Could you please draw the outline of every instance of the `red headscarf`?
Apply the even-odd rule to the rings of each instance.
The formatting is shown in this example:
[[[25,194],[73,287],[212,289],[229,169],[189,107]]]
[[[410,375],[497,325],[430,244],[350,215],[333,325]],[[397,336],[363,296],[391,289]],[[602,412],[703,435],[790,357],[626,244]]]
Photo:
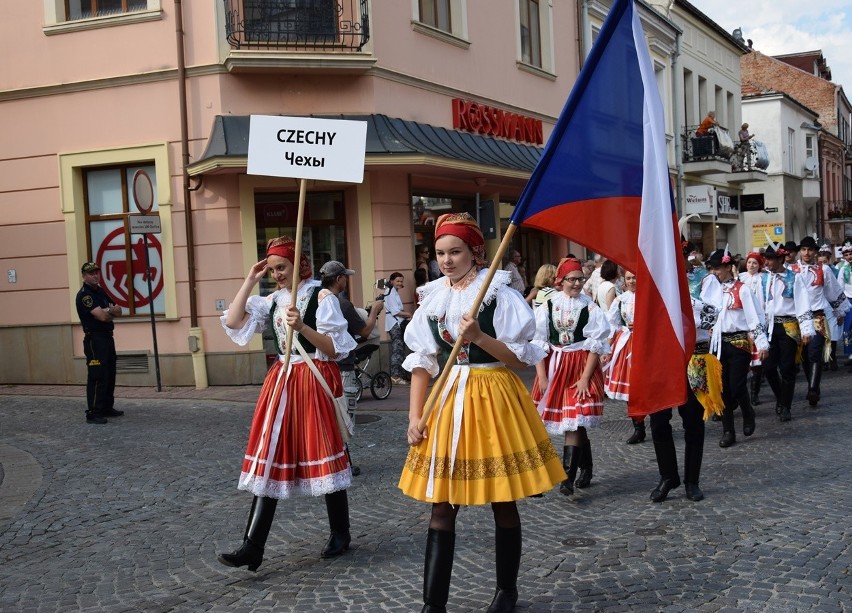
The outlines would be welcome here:
[[[470,248],[473,254],[476,265],[481,267],[485,264],[484,237],[478,225],[471,215],[465,212],[463,213],[453,213],[441,215],[435,225],[435,240],[445,235],[456,236],[465,242]]]
[[[282,236],[270,240],[267,245],[266,253],[267,257],[274,255],[284,258],[293,263],[295,258],[295,243],[293,239],[286,236]],[[300,257],[299,276],[300,280],[310,279],[313,275],[311,265],[306,255],[303,252]]]
[[[746,257],[746,262],[749,259],[755,259],[758,263],[761,270],[765,267],[765,262],[763,257],[760,253],[756,252],[749,252]]]
[[[561,283],[563,278],[569,273],[575,271],[582,271],[582,265],[579,260],[572,258],[563,258],[560,262],[557,270],[555,282],[557,284]]]

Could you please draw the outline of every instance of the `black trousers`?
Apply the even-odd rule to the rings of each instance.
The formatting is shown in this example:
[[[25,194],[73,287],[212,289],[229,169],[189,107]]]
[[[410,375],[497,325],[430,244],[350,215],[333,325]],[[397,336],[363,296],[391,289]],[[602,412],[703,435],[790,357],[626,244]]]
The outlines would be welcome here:
[[[114,340],[111,335],[94,333],[87,333],[84,337],[84,351],[87,362],[87,412],[96,415],[102,415],[107,411],[114,408],[114,393],[116,377],[117,361]]]
[[[692,391],[688,390],[687,403],[678,407],[684,430],[684,441],[686,446],[703,446],[705,435],[705,423],[703,417],[704,409]],[[673,441],[672,428],[670,422],[673,415],[672,408],[650,414],[650,421],[652,440],[658,442]]]
[[[795,359],[799,344],[785,332],[783,324],[775,323],[774,325],[767,358],[763,361],[764,375],[779,403],[789,408],[789,403],[792,399],[792,392],[795,386],[796,370]],[[790,398],[786,398],[786,391],[789,390]]]
[[[808,388],[818,394],[820,391],[820,385],[823,368],[824,351],[826,339],[817,332],[804,347],[802,357],[802,364],[808,384]]]
[[[747,394],[747,376],[749,371],[751,359],[751,352],[740,349],[729,343],[723,341],[720,360],[722,367],[722,397],[726,412],[732,411],[738,406],[740,398]]]

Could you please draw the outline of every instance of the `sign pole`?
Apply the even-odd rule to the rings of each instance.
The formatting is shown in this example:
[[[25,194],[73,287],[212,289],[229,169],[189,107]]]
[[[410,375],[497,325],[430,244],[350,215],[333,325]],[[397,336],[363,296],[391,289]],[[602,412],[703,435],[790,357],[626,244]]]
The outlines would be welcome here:
[[[304,220],[304,214],[306,195],[306,179],[300,179],[300,185],[297,215],[297,220],[294,251],[294,257],[291,290],[291,306],[295,306],[298,287],[300,280],[300,264],[302,253],[302,235]],[[287,330],[286,341],[285,357],[283,366],[285,375],[288,371],[292,350],[293,328],[288,326]]]
[[[149,252],[148,245],[148,234],[143,234],[145,254],[145,265],[149,302],[150,317],[152,330],[153,346],[156,376],[157,388],[158,392],[162,391],[157,337],[154,310],[154,300],[152,284]]]

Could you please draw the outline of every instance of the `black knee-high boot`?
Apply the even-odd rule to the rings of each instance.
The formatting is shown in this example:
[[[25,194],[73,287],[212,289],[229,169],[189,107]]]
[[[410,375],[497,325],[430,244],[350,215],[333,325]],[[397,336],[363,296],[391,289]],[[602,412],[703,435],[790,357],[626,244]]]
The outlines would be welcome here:
[[[679,475],[675,446],[673,440],[656,441],[655,439],[654,444],[655,453],[661,478],[657,486],[650,494],[650,500],[653,502],[661,502],[665,500],[670,490],[679,487],[681,483]]]
[[[631,418],[633,424],[634,430],[633,434],[626,441],[627,444],[636,444],[644,441],[646,437],[646,431],[644,419]]]
[[[560,493],[567,495],[574,495],[574,483],[578,468],[582,451],[581,447],[570,445],[566,445],[563,449],[563,467],[567,475],[567,479],[563,481],[560,487]]]
[[[511,613],[515,608],[518,598],[517,579],[520,563],[522,544],[522,535],[521,526],[510,528],[502,528],[495,525],[495,550],[497,591],[486,613]]]
[[[270,531],[278,499],[255,496],[251,508],[242,546],[232,553],[218,553],[218,560],[226,566],[237,567],[247,566],[249,571],[256,571],[263,559],[264,548]]]
[[[329,539],[321,553],[321,558],[330,558],[338,556],[348,549],[351,542],[347,490],[340,490],[324,496],[326,504],[331,533]]]
[[[593,475],[593,463],[591,446],[590,441],[587,436],[583,444],[581,458],[579,465],[579,474],[576,479],[575,483],[575,487],[579,489],[583,489],[589,486]]]
[[[420,613],[446,613],[446,606],[448,598],[454,556],[455,532],[440,531],[430,528],[427,535],[427,539],[424,570],[423,597],[424,605]]]

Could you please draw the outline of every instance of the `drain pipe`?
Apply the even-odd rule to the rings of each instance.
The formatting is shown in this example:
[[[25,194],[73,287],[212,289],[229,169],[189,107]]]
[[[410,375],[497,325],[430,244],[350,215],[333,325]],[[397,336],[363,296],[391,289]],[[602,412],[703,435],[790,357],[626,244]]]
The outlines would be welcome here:
[[[678,219],[683,215],[684,189],[683,139],[680,131],[685,128],[685,121],[681,116],[681,110],[680,101],[684,100],[683,93],[683,76],[680,72],[680,61],[682,36],[681,32],[676,32],[676,44],[672,59],[673,95],[672,107],[673,111],[675,159],[676,163],[676,187],[675,202]]]
[[[189,177],[187,168],[189,163],[188,124],[184,38],[182,10],[181,0],[174,0],[175,12],[180,118],[181,142],[181,156],[186,234],[188,286],[189,290],[190,324],[188,346],[191,355],[196,389],[207,389],[208,382],[202,329],[198,327],[193,221],[191,206],[191,193]]]

